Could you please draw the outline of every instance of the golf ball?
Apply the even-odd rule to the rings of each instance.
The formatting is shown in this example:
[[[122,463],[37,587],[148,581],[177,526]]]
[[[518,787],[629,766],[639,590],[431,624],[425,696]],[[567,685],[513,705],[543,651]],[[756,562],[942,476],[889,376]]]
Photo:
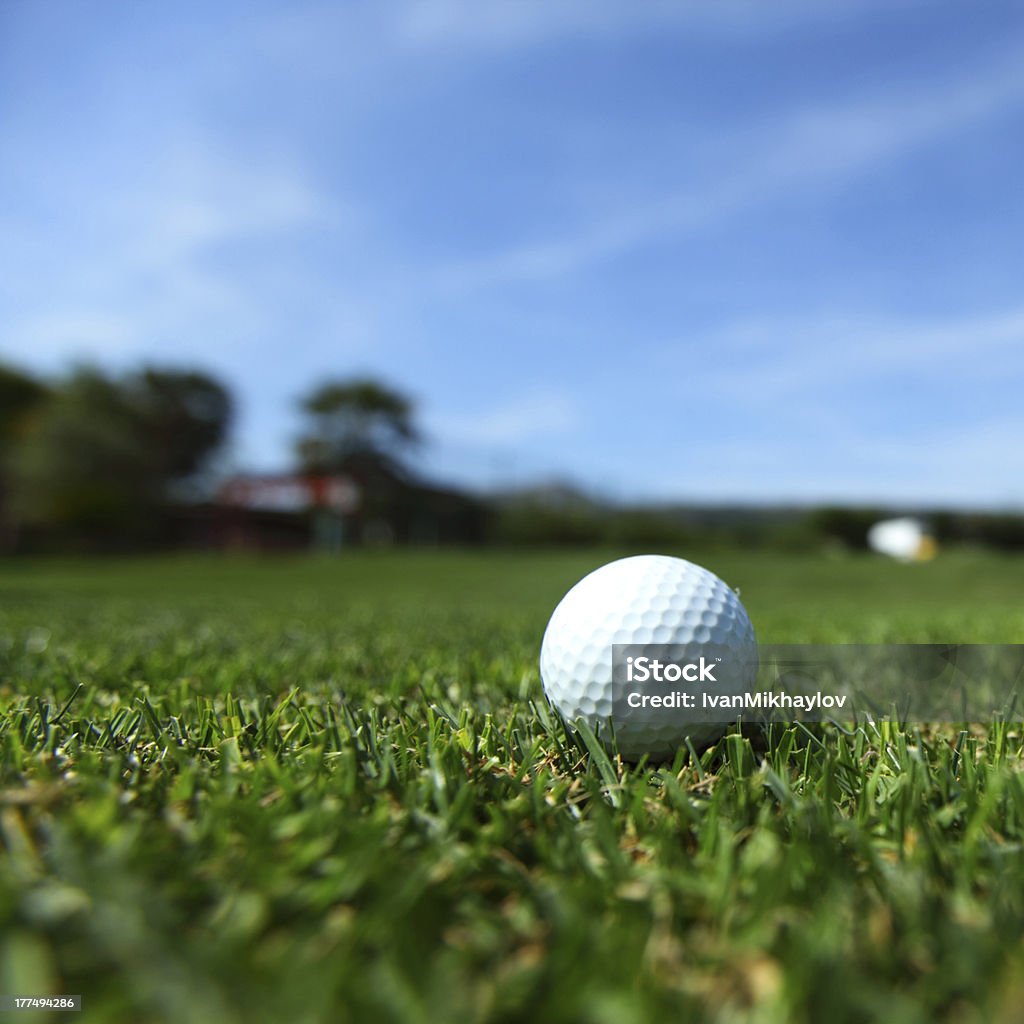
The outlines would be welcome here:
[[[711,571],[681,558],[657,555],[642,555],[617,560],[596,569],[570,589],[553,612],[543,637],[540,659],[541,679],[549,701],[569,723],[582,719],[605,742],[613,735],[619,753],[629,761],[647,755],[653,760],[669,759],[688,737],[696,747],[715,741],[724,730],[721,711],[709,716],[696,709],[628,705],[613,685],[613,645],[659,645],[657,650],[671,650],[672,662],[713,665],[714,683],[698,683],[721,693],[741,693],[752,685],[757,672],[757,650],[753,626],[736,593]]]

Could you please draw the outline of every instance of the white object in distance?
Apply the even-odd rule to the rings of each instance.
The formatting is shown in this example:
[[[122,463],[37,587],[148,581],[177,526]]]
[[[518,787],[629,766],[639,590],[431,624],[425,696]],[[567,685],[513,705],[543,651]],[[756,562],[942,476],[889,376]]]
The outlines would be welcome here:
[[[876,552],[904,562],[927,560],[935,555],[935,542],[921,521],[912,517],[900,517],[881,521],[874,524],[868,531],[867,539],[869,547]]]

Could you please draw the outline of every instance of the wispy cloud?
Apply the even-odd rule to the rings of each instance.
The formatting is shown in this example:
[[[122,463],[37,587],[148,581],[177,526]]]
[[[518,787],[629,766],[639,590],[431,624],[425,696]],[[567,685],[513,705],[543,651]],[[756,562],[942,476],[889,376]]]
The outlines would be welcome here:
[[[629,202],[604,218],[559,237],[538,239],[441,268],[433,280],[438,288],[458,292],[516,281],[545,280],[563,276],[668,237],[678,238],[728,218],[748,208],[807,190],[837,188],[873,169],[983,119],[1024,103],[1024,54],[1017,47],[980,73],[919,92],[857,100],[844,105],[803,107],[767,127],[750,133],[713,178],[662,197]]]
[[[929,0],[776,0],[768,4],[760,0],[651,0],[632,4],[614,0],[486,0],[379,0],[373,3],[340,6],[327,0],[308,0],[266,13],[243,31],[242,40],[247,46],[257,42],[268,56],[290,54],[316,58],[312,70],[322,71],[321,62],[331,60],[335,74],[345,75],[350,66],[363,66],[369,57],[383,62],[412,55],[489,55],[574,40],[609,40],[628,42],[631,38],[674,32],[684,37],[711,39],[762,37],[776,33],[842,23],[927,6]]]
[[[617,0],[548,0],[542,4],[515,0],[410,0],[396,6],[399,39],[416,47],[442,47],[468,46],[508,49],[566,37],[607,36],[672,29],[713,34],[750,35],[861,16],[889,8],[912,6],[912,0],[884,3],[880,0],[830,0],[826,3],[809,0],[775,0],[771,4],[752,0],[718,0],[712,4],[699,0],[651,0],[638,4],[621,3]]]
[[[687,444],[666,427],[666,444],[680,451],[667,465],[685,467],[685,473],[658,475],[651,490],[666,496],[686,494],[693,498],[742,497],[770,500],[941,501],[971,505],[1024,503],[1024,416],[1017,411],[1015,383],[1024,379],[1024,306],[970,316],[905,318],[862,315],[785,316],[742,320],[665,347],[647,373],[662,384],[653,399],[670,408],[687,399],[687,422],[699,424],[698,443]],[[709,354],[688,364],[684,382],[676,383],[682,352]]]
[[[0,115],[0,180],[10,200],[0,212],[0,351],[47,372],[78,355],[118,366],[141,358],[200,363],[235,384],[241,405],[240,446],[247,463],[281,461],[294,428],[292,400],[315,379],[361,368],[417,393],[436,456],[467,479],[569,465],[583,478],[620,480],[621,488],[672,487],[751,495],[881,487],[927,489],[952,464],[973,487],[1021,464],[1006,443],[1024,444],[1014,407],[1024,319],[1008,268],[1019,254],[1020,218],[1012,206],[1015,131],[1024,102],[1024,58],[1003,14],[907,13],[919,0],[740,0],[624,3],[614,0],[299,3],[187,8],[171,41],[159,15],[112,27],[105,15],[59,22],[18,5],[0,80],[17,102]],[[857,207],[876,217],[872,192],[889,197],[933,173],[935,155],[947,174],[846,236],[829,232]],[[30,58],[39,40],[55,38],[70,59],[46,71]],[[927,259],[909,266],[906,252],[925,224],[939,241]],[[751,276],[757,256],[791,246],[763,282]],[[625,417],[613,414],[633,382],[644,391]],[[673,262],[691,275],[676,293],[665,283]],[[840,41],[849,46],[833,63],[817,51]],[[876,241],[869,266],[849,256]],[[741,308],[764,315],[729,320]]]
[[[646,494],[667,499],[803,502],[839,501],[872,504],[944,504],[967,507],[1024,507],[1024,417],[1017,415],[993,417],[982,415],[975,425],[929,423],[923,433],[894,434],[881,439],[865,431],[853,432],[838,445],[828,438],[814,445],[793,434],[763,436],[753,432],[741,439],[705,442],[685,460],[686,472],[667,472],[651,478]]]
[[[166,161],[162,175],[135,195],[116,197],[116,207],[124,217],[139,225],[134,237],[154,259],[165,260],[192,256],[202,248],[247,239],[259,239],[305,226],[313,222],[336,221],[338,213],[335,205],[309,185],[301,168],[294,166],[278,166],[240,152],[224,154],[201,144],[183,146]]]
[[[861,313],[764,317],[733,322],[702,335],[664,346],[657,361],[664,369],[677,362],[681,345],[716,353],[700,374],[701,383],[718,394],[777,402],[784,396],[831,394],[836,382],[863,390],[873,381],[893,379],[896,374],[911,375],[921,383],[936,377],[961,382],[1007,379],[1007,375],[1024,376],[1024,306],[999,311],[953,317],[883,317]]]
[[[37,265],[29,276],[44,293],[18,295],[24,312],[9,319],[2,343],[9,352],[33,356],[87,354],[93,357],[115,357],[178,331],[186,348],[195,332],[207,330],[227,342],[223,326],[231,324],[230,336],[256,329],[264,296],[248,288],[230,261],[218,261],[218,253],[229,247],[265,246],[284,235],[312,224],[337,223],[338,207],[307,185],[295,168],[277,168],[191,143],[161,154],[156,174],[142,175],[123,187],[82,198],[72,189],[60,197],[64,206],[45,243],[36,229],[30,253]],[[209,336],[194,342],[208,346]]]

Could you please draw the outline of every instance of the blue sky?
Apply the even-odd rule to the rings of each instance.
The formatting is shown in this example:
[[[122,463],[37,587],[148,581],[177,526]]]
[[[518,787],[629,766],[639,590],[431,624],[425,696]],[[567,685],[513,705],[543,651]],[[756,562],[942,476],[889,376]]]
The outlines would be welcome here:
[[[0,6],[0,357],[51,374],[80,359],[119,369],[147,361],[201,365],[226,378],[240,399],[232,464],[261,470],[285,466],[298,425],[295,398],[324,375],[377,374],[415,397],[429,441],[418,462],[438,476],[485,488],[563,476],[621,499],[922,501],[1024,507],[1024,9],[1017,3],[821,0],[613,3],[604,0],[115,4],[10,0]]]

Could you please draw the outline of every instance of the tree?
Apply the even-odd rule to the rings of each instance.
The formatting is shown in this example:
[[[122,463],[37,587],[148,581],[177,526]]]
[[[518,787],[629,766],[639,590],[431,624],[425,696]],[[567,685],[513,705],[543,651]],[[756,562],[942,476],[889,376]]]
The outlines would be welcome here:
[[[11,462],[15,487],[12,503],[22,522],[68,542],[93,546],[131,546],[156,540],[162,523],[161,512],[167,498],[169,485],[197,471],[223,438],[229,421],[231,403],[227,391],[211,378],[201,373],[146,369],[116,380],[93,368],[81,368],[72,373],[36,410]]]
[[[149,463],[145,446],[140,441],[137,420],[118,385],[97,371],[83,368],[74,372],[39,409],[14,457],[14,508],[23,524],[73,536],[90,538],[112,535],[136,541],[145,534],[148,514],[157,497],[157,477]]]
[[[419,441],[420,435],[413,422],[413,405],[407,397],[372,379],[358,378],[327,382],[315,388],[300,403],[308,423],[307,431],[298,439],[297,452],[303,468],[308,471],[326,473],[348,470],[356,463],[394,470],[401,466],[401,456]]]
[[[150,459],[160,476],[166,480],[178,480],[196,473],[207,458],[224,440],[232,416],[232,401],[229,393],[219,382],[201,372],[146,368],[125,382],[126,397],[134,409]]]
[[[853,508],[826,506],[818,509],[812,513],[809,520],[811,528],[821,536],[829,540],[836,541],[853,550],[862,550],[867,548],[867,535],[871,526],[884,516],[883,510],[871,508]]]
[[[48,395],[48,388],[37,380],[12,367],[0,366],[0,549],[11,549],[16,545],[17,533],[10,507],[10,463],[13,451],[25,432],[32,412]]]
[[[19,434],[23,431],[28,414],[46,397],[48,390],[44,384],[12,367],[0,365],[0,450],[6,451],[14,442]]]

